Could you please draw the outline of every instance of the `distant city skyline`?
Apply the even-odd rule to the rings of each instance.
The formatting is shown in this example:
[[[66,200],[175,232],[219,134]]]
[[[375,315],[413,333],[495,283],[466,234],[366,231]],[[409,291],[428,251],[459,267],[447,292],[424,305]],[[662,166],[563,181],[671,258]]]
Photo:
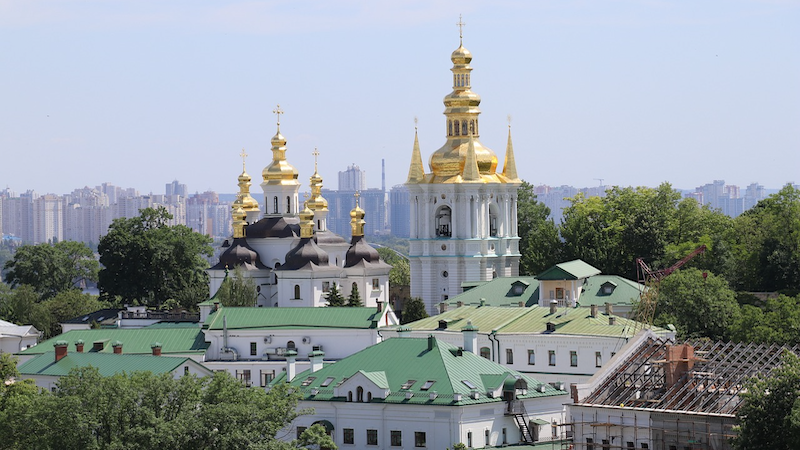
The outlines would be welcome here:
[[[235,192],[242,147],[250,154],[246,165],[256,184],[271,158],[269,139],[275,134],[274,106],[282,105],[281,130],[288,142],[287,157],[305,185],[313,171],[315,146],[326,187],[336,188],[338,172],[353,162],[369,174],[368,188],[380,188],[381,159],[386,159],[386,188],[405,182],[413,145],[415,116],[424,160],[445,142],[442,98],[452,90],[449,55],[458,45],[457,16],[464,14],[464,46],[473,53],[472,89],[482,97],[481,141],[503,159],[510,114],[519,177],[533,184],[588,186],[596,185],[655,186],[666,180],[679,189],[692,189],[718,179],[743,187],[757,181],[770,190],[800,179],[800,50],[800,3],[792,1],[626,2],[570,2],[551,0],[516,3],[442,1],[438,2],[251,2],[242,0],[183,2],[110,2],[44,0],[0,3],[0,40],[11,43],[1,55],[0,185],[19,192],[66,193],[82,185],[95,186],[105,182],[155,193],[176,177],[192,191]]]

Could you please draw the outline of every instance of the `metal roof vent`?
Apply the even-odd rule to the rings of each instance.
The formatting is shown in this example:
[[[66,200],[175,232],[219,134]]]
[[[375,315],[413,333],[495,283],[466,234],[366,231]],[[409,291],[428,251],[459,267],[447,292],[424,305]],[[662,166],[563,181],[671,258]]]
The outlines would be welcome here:
[[[413,396],[413,392],[409,391],[406,391],[405,396],[405,397],[407,400],[412,398]]]

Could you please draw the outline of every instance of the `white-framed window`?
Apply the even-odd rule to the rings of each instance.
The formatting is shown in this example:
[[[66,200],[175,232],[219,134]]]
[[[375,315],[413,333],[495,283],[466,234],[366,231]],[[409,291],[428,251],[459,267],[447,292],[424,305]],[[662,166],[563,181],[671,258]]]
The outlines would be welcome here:
[[[535,351],[531,349],[529,349],[528,352],[528,364],[531,365],[535,365]]]

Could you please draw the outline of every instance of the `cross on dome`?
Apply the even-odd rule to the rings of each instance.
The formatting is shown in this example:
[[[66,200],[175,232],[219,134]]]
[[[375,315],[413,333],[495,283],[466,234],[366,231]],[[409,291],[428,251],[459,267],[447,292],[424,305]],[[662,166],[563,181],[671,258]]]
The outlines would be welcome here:
[[[273,114],[275,114],[277,118],[277,125],[279,128],[280,124],[280,115],[284,114],[284,112],[285,111],[281,110],[279,103],[276,107],[277,108],[273,110]]]
[[[316,146],[312,154],[314,156],[315,162],[315,172],[317,172],[317,169],[318,157],[320,153],[318,151]]]
[[[245,171],[245,166],[246,158],[248,155],[245,150],[244,148],[243,148],[239,156],[242,158],[243,166],[243,171]]]
[[[459,18],[459,22],[456,24],[459,28],[459,32],[460,44],[463,39],[463,26],[466,25],[462,20],[462,16],[460,13]]]

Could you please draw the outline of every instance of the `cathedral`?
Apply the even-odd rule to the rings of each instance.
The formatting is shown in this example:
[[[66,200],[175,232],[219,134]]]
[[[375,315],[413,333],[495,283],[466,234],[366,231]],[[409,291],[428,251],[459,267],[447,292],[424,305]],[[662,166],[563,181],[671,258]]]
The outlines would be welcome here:
[[[411,296],[423,299],[430,314],[440,313],[440,304],[462,292],[462,283],[470,281],[486,281],[498,277],[518,276],[519,267],[519,238],[517,234],[517,190],[521,183],[516,170],[510,128],[503,170],[497,173],[498,159],[495,153],[480,142],[479,113],[480,96],[471,90],[472,55],[463,45],[463,38],[459,47],[452,54],[453,91],[444,98],[446,143],[429,157],[430,173],[425,173],[418,137],[416,133],[407,183],[410,194],[410,246]]]
[[[209,269],[210,292],[215,294],[230,270],[239,267],[254,281],[258,292],[256,305],[262,307],[313,307],[326,306],[329,291],[335,284],[345,298],[357,289],[364,306],[387,304],[389,297],[389,271],[392,267],[381,260],[376,250],[367,243],[364,236],[365,212],[359,205],[356,192],[356,207],[350,212],[352,237],[350,242],[327,229],[328,202],[321,194],[323,179],[318,173],[315,159],[315,172],[310,178],[310,196],[302,205],[299,200],[298,172],[286,159],[287,141],[280,131],[281,109],[274,110],[278,117],[277,132],[272,139],[272,162],[262,170],[262,203],[253,198],[250,192],[251,178],[246,171],[243,152],[243,170],[238,179],[239,192],[232,206],[233,238],[223,244],[224,250],[220,256],[219,263]]]

